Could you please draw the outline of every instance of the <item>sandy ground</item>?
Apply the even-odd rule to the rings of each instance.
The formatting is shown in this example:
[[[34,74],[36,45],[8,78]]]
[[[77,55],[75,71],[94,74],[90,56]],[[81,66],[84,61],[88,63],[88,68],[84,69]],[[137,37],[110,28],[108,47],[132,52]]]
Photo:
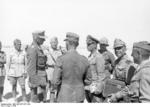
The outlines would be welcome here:
[[[3,98],[3,102],[10,102],[10,104],[13,100],[12,96],[12,92],[10,91],[12,91],[12,87],[10,83],[7,79],[7,77],[5,78],[4,89]],[[22,101],[21,90],[20,86],[17,82],[17,101],[20,102]],[[26,78],[26,93],[27,95],[26,94],[27,98],[28,102],[30,98],[30,93],[29,95],[30,91],[30,90],[28,86],[28,81]]]

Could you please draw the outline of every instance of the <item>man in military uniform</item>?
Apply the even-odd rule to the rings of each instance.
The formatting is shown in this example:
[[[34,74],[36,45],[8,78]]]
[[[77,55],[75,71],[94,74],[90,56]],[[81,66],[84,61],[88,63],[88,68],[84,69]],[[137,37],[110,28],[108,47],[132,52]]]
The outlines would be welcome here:
[[[26,101],[26,95],[25,82],[26,76],[27,78],[25,66],[26,66],[26,58],[25,53],[21,48],[21,40],[17,39],[15,39],[14,42],[14,48],[12,52],[10,54],[8,58],[8,67],[7,76],[8,76],[7,78],[12,86],[12,90],[13,100],[15,102],[17,101],[16,97],[17,93],[17,84],[18,82],[21,88],[22,94],[22,99],[25,103]]]
[[[5,68],[5,66],[4,66],[6,63],[6,56],[5,52],[1,50],[2,48],[2,44],[0,40],[0,101],[1,103],[3,94],[4,86],[4,82],[6,73]]]
[[[108,45],[109,47],[108,40],[108,39],[104,37],[100,39],[100,44],[99,42],[100,46],[100,50],[98,50],[103,56],[105,60],[105,72],[107,72],[107,76],[110,77],[110,73],[111,75],[114,67],[115,58],[113,54],[108,50],[107,49]]]
[[[119,39],[115,39],[114,44],[114,48],[115,54],[117,57],[117,59],[115,61],[115,66],[113,72],[113,79],[115,79],[121,81],[126,82],[127,78],[128,71],[130,66],[132,65],[130,64],[133,64],[131,60],[129,58],[126,53],[126,45],[124,41],[123,43],[123,41]]]
[[[91,73],[89,70],[89,64],[87,58],[79,54],[76,50],[76,49],[79,44],[79,37],[76,33],[68,32],[66,35],[66,40],[65,38],[66,43],[67,53],[59,57],[58,58],[56,62],[55,70],[54,71],[53,82],[54,86],[54,90],[59,88],[58,93],[57,102],[66,102],[75,103],[75,102],[79,103],[84,101],[85,97],[84,91],[84,87],[85,85],[89,85],[91,82]]]
[[[46,98],[46,89],[47,81],[46,70],[45,72],[47,58],[44,54],[43,50],[42,50],[41,46],[45,40],[46,36],[45,35],[45,31],[36,31],[32,33],[33,37],[33,41],[32,45],[28,48],[27,53],[27,70],[29,77],[29,86],[31,90],[31,101],[34,102],[44,101],[46,100],[45,96]],[[41,89],[41,93],[39,94],[37,93],[38,89],[37,91],[38,87],[40,91]]]
[[[86,90],[86,97],[88,102],[103,102],[103,97],[101,93],[102,93],[104,81],[106,77],[106,75],[104,71],[105,69],[105,61],[102,55],[98,52],[97,48],[97,44],[100,42],[98,40],[90,35],[88,35],[87,38],[86,43],[87,41],[87,48],[90,53],[89,57],[88,57],[90,65],[90,69],[92,73],[92,83],[89,88],[89,90]]]
[[[142,41],[140,42],[134,43],[133,47],[132,54],[134,61],[134,63],[138,64],[138,66],[134,75],[131,80],[131,84],[129,85],[121,91],[117,93],[112,95],[110,99],[110,101],[116,101],[126,96],[130,97],[131,100],[132,98],[131,102],[134,101],[138,101],[142,103],[146,103],[150,102],[150,72],[149,73],[150,69],[150,59],[149,61],[150,53],[150,43],[146,41]],[[139,100],[134,100],[137,99]]]
[[[114,43],[114,47],[115,55],[117,56],[117,60],[116,58],[115,63],[113,71],[113,75],[111,75],[111,79],[107,80],[105,86],[104,90],[105,90],[103,94],[106,98],[111,94],[120,90],[126,86],[128,72],[131,65],[133,65],[132,61],[129,58],[126,53],[126,45],[123,41],[119,39],[115,39]],[[126,102],[127,99],[122,99],[118,102]]]
[[[46,69],[48,81],[49,86],[48,87],[47,92],[48,92],[48,94],[51,89],[51,84],[53,77],[54,67],[56,63],[57,58],[62,55],[62,53],[60,49],[58,49],[58,41],[57,37],[52,37],[50,41],[50,48],[48,48],[46,52],[45,51],[47,58],[47,63],[48,69]],[[49,95],[47,94],[48,96],[46,97],[50,97],[50,96],[51,95],[52,98],[54,96],[52,95],[51,94]]]

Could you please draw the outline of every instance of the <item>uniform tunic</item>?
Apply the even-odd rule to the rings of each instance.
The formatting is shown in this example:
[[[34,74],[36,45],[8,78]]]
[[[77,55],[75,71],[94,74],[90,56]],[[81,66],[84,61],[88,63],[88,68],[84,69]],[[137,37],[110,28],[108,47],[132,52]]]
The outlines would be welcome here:
[[[109,51],[107,50],[103,52],[100,50],[99,51],[103,56],[105,60],[105,72],[107,72],[107,74],[109,77],[112,72],[114,67],[115,59],[114,55]]]
[[[17,50],[13,50],[13,51],[10,55],[8,59],[8,76],[15,77],[19,77],[24,76],[22,75],[26,72],[25,67],[25,63],[26,59],[25,52],[23,51],[18,52]]]
[[[46,65],[47,64],[43,65],[44,66],[43,69],[39,69],[38,65],[38,61],[40,57],[43,57],[44,59],[45,56],[43,51],[42,48],[35,43],[33,43],[29,48],[27,52],[27,70],[29,77],[29,85],[32,87],[36,87],[40,85],[46,85],[47,83],[46,71],[45,70]]]
[[[115,62],[115,66],[113,71],[113,75],[114,79],[115,79],[126,82],[128,72],[129,68],[132,63],[132,62],[128,57],[126,54],[120,58],[118,58]]]
[[[91,83],[91,76],[92,76],[90,71],[89,70],[89,65],[88,61],[85,57],[80,55],[77,51],[73,50],[70,51],[69,51],[64,55],[63,55],[57,59],[56,63],[56,67],[55,68],[53,81],[54,85],[57,89],[60,84],[60,90],[58,94],[58,97],[57,102],[80,102],[84,101],[85,97],[84,87],[86,83],[86,85],[87,85]]]
[[[132,95],[131,98],[138,98],[140,102],[145,103],[146,103],[150,102],[150,61],[148,60],[144,61],[138,66],[138,67],[132,79],[131,80],[131,84],[126,87],[126,89],[122,90],[123,91],[117,93],[117,97],[120,98],[124,97],[130,95],[128,96]]]
[[[95,82],[99,82],[101,80],[105,79],[105,71],[104,73],[105,64],[104,66],[105,62],[104,59],[102,55],[96,51],[96,52],[90,55],[88,59],[90,64],[90,69],[92,73],[92,81]]]

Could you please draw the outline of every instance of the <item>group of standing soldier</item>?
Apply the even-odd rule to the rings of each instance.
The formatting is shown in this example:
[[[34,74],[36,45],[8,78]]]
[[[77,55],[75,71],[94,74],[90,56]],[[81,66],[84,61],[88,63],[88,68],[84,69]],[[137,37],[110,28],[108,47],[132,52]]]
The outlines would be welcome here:
[[[25,80],[27,77],[31,94],[30,101],[36,103],[41,102],[47,102],[49,97],[50,102],[67,102],[80,103],[86,101],[90,103],[96,102],[100,103],[105,102],[150,102],[150,62],[149,58],[150,54],[150,43],[146,41],[137,42],[133,44],[133,48],[132,53],[133,61],[127,56],[126,51],[126,46],[125,42],[119,39],[115,39],[113,48],[117,58],[116,60],[114,56],[107,48],[109,45],[107,38],[101,38],[100,41],[90,35],[88,35],[86,39],[87,49],[91,54],[87,58],[77,52],[77,48],[79,44],[79,35],[75,33],[71,32],[66,33],[66,39],[64,40],[66,44],[66,51],[62,50],[61,47],[58,50],[58,41],[57,37],[53,37],[50,41],[51,47],[47,47],[43,48],[42,45],[46,38],[45,31],[36,31],[32,33],[33,37],[33,41],[31,45],[26,48],[26,52],[21,50],[21,42],[18,38],[14,42],[14,50],[8,58],[7,71],[7,78],[10,82],[12,86],[12,94],[15,101],[16,101],[16,91],[17,83],[18,81],[21,88],[22,94],[22,100],[27,101],[26,97]],[[2,99],[4,82],[6,73],[5,67],[6,61],[6,56],[5,52],[1,51],[2,44],[0,42],[0,102]],[[98,44],[100,48],[98,51]]]

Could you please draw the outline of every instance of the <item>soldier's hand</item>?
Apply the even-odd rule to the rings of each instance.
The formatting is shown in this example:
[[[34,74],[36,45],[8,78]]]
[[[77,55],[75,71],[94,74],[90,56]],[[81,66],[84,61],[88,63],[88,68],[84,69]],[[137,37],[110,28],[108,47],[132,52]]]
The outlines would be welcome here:
[[[109,102],[116,102],[117,101],[116,96],[115,94],[111,94],[109,100]]]
[[[110,78],[111,79],[113,79],[113,75],[111,73]]]

